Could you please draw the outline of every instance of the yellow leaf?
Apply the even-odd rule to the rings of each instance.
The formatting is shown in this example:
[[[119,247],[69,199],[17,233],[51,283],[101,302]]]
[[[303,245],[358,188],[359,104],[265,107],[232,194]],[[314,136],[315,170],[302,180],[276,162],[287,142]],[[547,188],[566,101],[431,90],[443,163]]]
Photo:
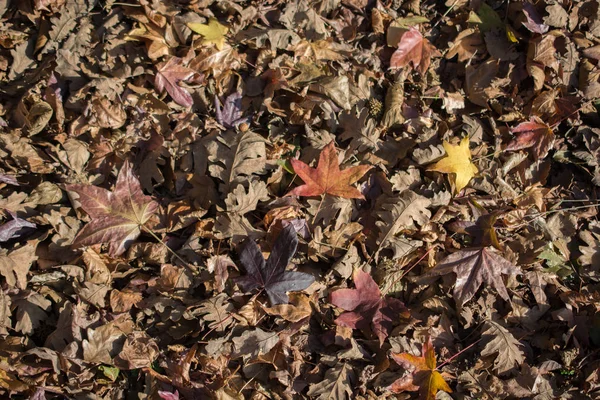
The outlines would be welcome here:
[[[211,18],[208,24],[192,23],[188,23],[187,26],[193,31],[203,36],[203,44],[211,43],[215,44],[218,50],[222,50],[225,42],[225,35],[228,31],[227,27],[221,24],[215,19]]]
[[[459,145],[453,145],[445,141],[443,144],[447,156],[428,168],[428,170],[445,173],[454,174],[455,192],[458,193],[465,187],[478,171],[477,167],[471,162],[471,155],[469,147],[469,138],[465,137],[461,141]]]

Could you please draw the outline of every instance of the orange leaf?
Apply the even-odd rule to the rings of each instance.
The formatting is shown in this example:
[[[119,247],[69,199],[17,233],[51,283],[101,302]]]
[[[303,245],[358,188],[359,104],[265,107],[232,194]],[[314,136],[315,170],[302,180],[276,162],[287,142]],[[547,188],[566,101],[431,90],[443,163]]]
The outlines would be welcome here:
[[[398,49],[393,54],[390,61],[390,68],[401,68],[405,67],[411,63],[414,69],[423,75],[429,66],[431,61],[431,57],[440,56],[438,50],[426,39],[422,36],[418,29],[411,27],[408,31],[404,33],[398,45]]]
[[[299,160],[290,160],[295,172],[302,178],[305,184],[297,187],[285,195],[288,196],[294,195],[299,196],[315,196],[326,194],[348,198],[353,198],[364,199],[364,197],[357,188],[351,186],[363,176],[371,167],[364,165],[351,167],[340,171],[336,148],[331,141],[321,152],[318,164],[316,169],[310,167],[305,163]]]
[[[397,393],[405,391],[414,391],[419,390],[420,394],[419,398],[426,400],[434,400],[438,391],[441,390],[451,393],[452,391],[440,372],[436,371],[436,361],[435,352],[430,338],[423,344],[421,356],[415,356],[408,353],[392,353],[391,356],[398,364],[405,368],[413,368],[412,376],[400,378],[391,385],[390,389]]]

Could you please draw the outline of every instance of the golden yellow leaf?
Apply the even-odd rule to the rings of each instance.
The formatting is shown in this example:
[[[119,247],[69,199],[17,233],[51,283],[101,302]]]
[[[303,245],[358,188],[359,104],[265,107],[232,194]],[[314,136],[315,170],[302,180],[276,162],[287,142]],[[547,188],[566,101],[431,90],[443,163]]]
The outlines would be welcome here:
[[[478,171],[477,167],[471,162],[471,155],[469,147],[469,138],[465,137],[461,141],[459,145],[453,145],[448,142],[444,141],[443,146],[447,153],[445,157],[432,166],[427,170],[445,173],[454,174],[455,192],[458,193],[465,187]]]
[[[222,50],[225,42],[225,36],[228,31],[227,27],[221,24],[215,19],[211,18],[207,24],[193,23],[188,23],[187,26],[193,31],[203,36],[203,43],[213,43],[218,50]]]

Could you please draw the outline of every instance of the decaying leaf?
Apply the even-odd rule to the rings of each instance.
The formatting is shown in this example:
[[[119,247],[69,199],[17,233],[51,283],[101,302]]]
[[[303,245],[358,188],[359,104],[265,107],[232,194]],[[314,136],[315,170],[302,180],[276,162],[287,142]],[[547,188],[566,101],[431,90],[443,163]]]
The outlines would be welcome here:
[[[484,282],[494,287],[502,298],[508,301],[509,297],[506,287],[502,279],[502,275],[506,275],[521,274],[520,269],[501,256],[492,247],[482,247],[480,248],[466,249],[455,252],[439,262],[429,274],[432,275],[445,275],[454,272],[457,276],[453,294],[458,305],[461,306],[473,297],[481,285]]]

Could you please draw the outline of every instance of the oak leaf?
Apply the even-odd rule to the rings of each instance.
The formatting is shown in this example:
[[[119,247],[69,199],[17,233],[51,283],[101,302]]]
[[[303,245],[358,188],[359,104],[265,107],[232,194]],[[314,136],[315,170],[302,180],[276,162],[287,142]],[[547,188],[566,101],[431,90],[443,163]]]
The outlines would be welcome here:
[[[492,321],[486,321],[485,328],[482,339],[487,342],[481,353],[482,356],[496,355],[494,363],[494,369],[501,374],[505,373],[517,366],[522,365],[524,358],[523,351],[518,347],[522,344],[505,328],[497,323]]]
[[[381,345],[387,337],[393,325],[393,321],[397,320],[399,316],[408,317],[409,313],[401,301],[391,297],[382,297],[381,293],[377,284],[369,274],[361,270],[356,270],[353,276],[356,289],[342,289],[334,291],[331,295],[330,302],[334,305],[341,308],[346,311],[335,320],[336,324],[354,329],[367,329],[371,327],[373,331],[379,339]]]
[[[274,244],[271,252],[266,262],[257,244],[251,240],[246,240],[242,245],[240,253],[240,260],[248,275],[237,279],[237,283],[243,290],[248,291],[260,288],[265,290],[272,305],[287,303],[289,299],[286,291],[299,291],[305,289],[314,282],[314,277],[305,273],[285,270],[296,250],[298,243],[297,235],[294,226],[290,224],[281,231],[281,232]]]
[[[399,379],[392,384],[390,388],[393,392],[414,391],[419,390],[419,398],[425,400],[432,400],[436,398],[436,394],[440,390],[451,393],[451,389],[440,372],[436,371],[436,360],[435,353],[431,338],[428,338],[422,347],[422,356],[417,356],[407,353],[392,353],[391,356],[398,364],[405,368],[413,368],[412,374],[406,377]]]
[[[428,170],[452,174],[454,179],[455,193],[459,193],[463,188],[467,186],[469,182],[475,175],[478,171],[477,167],[471,162],[471,153],[469,147],[469,138],[465,137],[461,141],[459,145],[453,145],[448,142],[444,141],[443,146],[446,151],[446,157],[429,167]]]
[[[453,295],[459,306],[461,306],[473,297],[483,282],[485,282],[494,287],[503,299],[508,301],[509,297],[504,283],[501,277],[502,274],[521,274],[520,270],[510,262],[495,252],[492,247],[483,247],[460,250],[450,255],[436,265],[428,275],[445,275],[452,272],[456,273],[457,277]]]
[[[408,31],[403,34],[397,49],[393,54],[390,61],[390,68],[402,68],[412,63],[413,68],[421,74],[424,74],[431,62],[431,57],[440,55],[437,49],[426,39],[422,36],[418,29],[411,27]]]
[[[317,168],[312,168],[302,161],[294,159],[290,161],[294,170],[303,180],[305,184],[297,187],[285,195],[288,196],[315,196],[326,194],[348,198],[365,199],[361,192],[351,185],[360,179],[371,167],[364,165],[351,167],[340,171],[337,153],[333,140],[323,149],[320,155]]]
[[[114,257],[124,253],[130,242],[138,237],[144,224],[150,220],[159,208],[159,204],[149,196],[144,195],[138,178],[133,174],[133,170],[129,162],[125,162],[119,173],[113,192],[96,186],[78,184],[66,185],[67,190],[76,193],[83,209],[92,219],[76,236],[73,243],[74,246],[109,243],[109,254]]]
[[[211,43],[215,45],[218,50],[222,50],[225,43],[225,35],[228,31],[227,27],[221,24],[215,19],[211,18],[207,24],[193,23],[188,23],[187,26],[193,31],[203,36],[202,44]]]

